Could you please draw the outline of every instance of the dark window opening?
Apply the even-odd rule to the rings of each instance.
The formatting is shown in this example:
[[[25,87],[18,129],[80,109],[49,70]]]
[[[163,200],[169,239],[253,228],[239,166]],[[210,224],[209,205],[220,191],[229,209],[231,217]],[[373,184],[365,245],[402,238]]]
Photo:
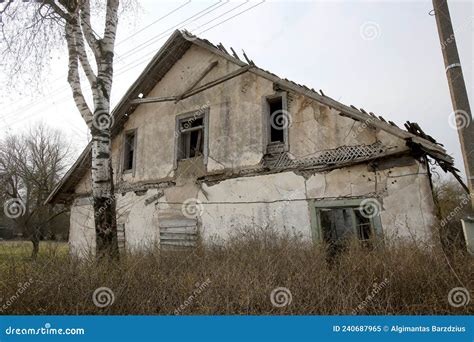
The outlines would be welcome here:
[[[330,244],[343,241],[343,239],[346,239],[353,235],[352,219],[351,210],[350,208],[338,208],[336,209],[323,209],[320,211],[322,234],[323,232],[323,238],[325,242]]]
[[[192,117],[181,120],[179,124],[180,136],[178,160],[193,158],[199,156],[203,155],[204,139],[204,122],[203,117]]]
[[[343,208],[328,208],[320,209],[320,218],[322,237],[327,244],[336,250],[341,249],[349,239],[356,238],[361,241],[365,242],[371,239],[373,230],[372,221],[367,217],[363,215],[358,207],[347,207]]]
[[[273,98],[267,100],[269,107],[270,134],[270,142],[274,143],[279,142],[283,143],[285,138],[284,133],[287,123],[288,118],[286,118],[283,109],[283,100],[281,96]]]
[[[132,170],[134,165],[135,145],[135,133],[129,133],[125,135],[124,150],[124,163],[123,167],[124,171]]]

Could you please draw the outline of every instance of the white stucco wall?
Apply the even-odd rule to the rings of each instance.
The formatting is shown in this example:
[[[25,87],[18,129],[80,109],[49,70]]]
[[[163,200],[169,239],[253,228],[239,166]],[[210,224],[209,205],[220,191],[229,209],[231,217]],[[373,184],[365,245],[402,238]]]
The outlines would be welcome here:
[[[86,198],[79,198],[75,200],[71,206],[69,236],[69,245],[71,254],[81,257],[85,257],[90,253],[94,253],[96,245],[94,223],[94,215],[90,199]]]

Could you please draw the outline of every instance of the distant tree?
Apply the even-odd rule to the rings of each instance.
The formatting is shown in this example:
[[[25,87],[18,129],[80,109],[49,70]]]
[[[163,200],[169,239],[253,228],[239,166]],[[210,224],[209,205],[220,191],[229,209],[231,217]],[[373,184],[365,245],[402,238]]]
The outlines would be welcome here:
[[[440,221],[440,236],[441,242],[445,250],[450,251],[454,248],[461,249],[465,249],[466,245],[462,228],[461,219],[466,217],[471,214],[470,199],[469,195],[454,177],[440,179],[434,183],[434,198],[438,208],[438,213]]]
[[[64,173],[70,157],[69,146],[65,139],[59,132],[40,124],[31,129],[27,133],[7,136],[0,142],[0,174],[2,174],[0,188],[0,198],[2,198],[4,215],[10,218],[14,223],[17,230],[21,232],[24,237],[30,239],[33,245],[32,257],[36,259],[39,249],[40,238],[47,236],[50,224],[53,219],[65,211],[64,207],[46,205],[45,200]]]

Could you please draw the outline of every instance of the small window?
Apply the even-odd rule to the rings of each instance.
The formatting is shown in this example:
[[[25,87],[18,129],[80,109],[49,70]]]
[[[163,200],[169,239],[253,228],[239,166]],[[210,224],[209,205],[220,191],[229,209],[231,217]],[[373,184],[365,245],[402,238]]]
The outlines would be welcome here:
[[[283,143],[285,140],[284,134],[286,118],[284,117],[283,104],[283,98],[280,96],[276,97],[267,99],[268,103],[269,112],[270,128],[270,143]]]
[[[124,145],[124,158],[123,171],[129,171],[133,170],[134,166],[136,136],[135,132],[130,132],[125,134]]]
[[[178,121],[178,152],[177,159],[180,160],[188,159],[204,155],[205,132],[205,120],[203,111],[199,111]]]

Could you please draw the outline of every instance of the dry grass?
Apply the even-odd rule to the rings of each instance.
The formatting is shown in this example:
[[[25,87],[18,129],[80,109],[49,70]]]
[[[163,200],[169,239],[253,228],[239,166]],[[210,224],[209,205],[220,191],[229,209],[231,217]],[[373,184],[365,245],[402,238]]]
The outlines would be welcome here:
[[[69,257],[48,257],[44,255],[34,262],[11,258],[1,272],[0,290],[1,304],[9,300],[10,305],[2,307],[4,314],[175,314],[178,307],[182,315],[195,314],[353,314],[358,305],[357,314],[470,314],[474,312],[472,304],[455,309],[448,304],[448,292],[454,287],[464,286],[470,289],[474,288],[474,268],[472,256],[452,254],[449,261],[439,248],[423,248],[412,243],[372,250],[354,245],[336,259],[328,262],[324,248],[310,246],[294,238],[277,236],[273,234],[255,234],[247,232],[234,238],[225,246],[200,247],[191,252],[161,252],[154,250],[139,254],[128,254],[117,263],[74,260]],[[113,304],[104,308],[97,308],[92,301],[94,289],[107,286],[114,292],[115,300]],[[272,306],[270,295],[275,287],[287,287],[292,293],[292,303],[282,308]],[[18,295],[19,285],[24,290]]]

